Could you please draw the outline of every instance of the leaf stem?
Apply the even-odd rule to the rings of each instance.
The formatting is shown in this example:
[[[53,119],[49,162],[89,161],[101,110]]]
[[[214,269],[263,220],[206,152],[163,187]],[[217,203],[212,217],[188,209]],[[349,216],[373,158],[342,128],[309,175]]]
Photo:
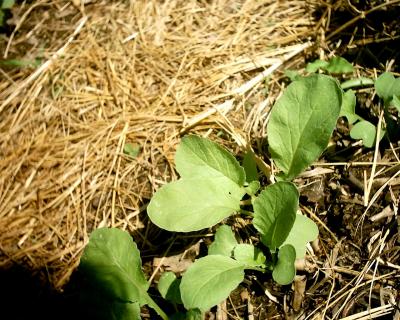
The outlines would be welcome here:
[[[266,268],[253,266],[246,266],[245,268],[248,270],[253,270],[258,271],[264,273],[266,272]]]
[[[368,86],[369,85],[374,85],[374,80],[369,78],[363,77],[359,77],[361,78],[351,79],[346,81],[342,83],[341,84],[341,88],[344,90],[356,87]]]
[[[240,209],[240,213],[251,217],[254,217],[254,213],[250,211],[242,209]]]
[[[164,320],[168,320],[170,318],[167,315],[158,305],[150,296],[151,295],[148,295],[147,300],[148,303],[147,303],[151,308],[155,310],[158,315]]]

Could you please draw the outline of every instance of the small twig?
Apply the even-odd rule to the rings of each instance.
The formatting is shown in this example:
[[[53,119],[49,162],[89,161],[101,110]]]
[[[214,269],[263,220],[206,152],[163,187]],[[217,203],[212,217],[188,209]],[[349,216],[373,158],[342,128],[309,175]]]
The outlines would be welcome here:
[[[373,180],[374,180],[377,163],[377,160],[379,152],[379,146],[381,130],[381,126],[383,117],[383,110],[380,115],[377,127],[376,139],[374,155],[373,162],[371,170],[371,172],[367,187],[364,194],[364,206],[367,207],[368,205],[370,193],[372,188]]]
[[[360,14],[360,15],[355,17],[336,29],[330,34],[326,37],[326,41],[330,40],[330,39],[358,21],[362,19],[365,19],[367,15],[384,7],[396,4],[396,3],[400,3],[400,0],[393,0],[395,1],[391,1],[385,2],[368,10],[364,12],[363,10]]]
[[[395,214],[393,210],[392,210],[390,205],[388,205],[380,212],[371,217],[370,216],[370,220],[374,222],[375,221],[392,216]]]

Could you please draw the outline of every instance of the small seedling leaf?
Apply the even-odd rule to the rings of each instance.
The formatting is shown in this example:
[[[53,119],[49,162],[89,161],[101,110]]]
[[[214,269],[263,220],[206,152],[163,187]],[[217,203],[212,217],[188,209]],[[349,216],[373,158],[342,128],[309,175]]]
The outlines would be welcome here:
[[[296,259],[304,258],[306,251],[306,244],[314,240],[318,237],[318,228],[316,224],[312,220],[307,217],[300,214],[296,214],[296,218],[293,226],[288,236],[282,246],[288,244],[292,245],[295,249],[296,253]]]
[[[335,74],[351,73],[355,70],[354,69],[353,65],[345,59],[341,57],[333,57],[333,58],[329,60],[329,62],[327,66],[322,69],[324,69],[330,73]]]
[[[395,78],[393,74],[388,72],[385,72],[378,77],[375,83],[375,89],[379,97],[384,100],[385,104],[387,104],[392,100],[393,96],[400,96],[400,78]]]
[[[333,74],[352,73],[354,70],[354,68],[351,63],[350,63],[345,59],[341,57],[334,57],[329,60],[330,61],[325,61],[318,59],[312,62],[307,64],[306,69],[306,71],[310,73],[314,73],[321,69]]]
[[[261,186],[259,181],[253,181],[246,187],[245,188],[245,192],[250,195],[252,196],[256,194],[260,188],[260,186]]]
[[[318,59],[314,61],[307,64],[306,69],[307,72],[310,73],[314,73],[318,71],[319,69],[323,69],[327,67],[329,64],[328,62],[323,60]]]
[[[248,151],[244,156],[243,161],[243,165],[245,172],[246,176],[246,180],[249,184],[250,183],[254,181],[258,181],[258,174],[257,167],[253,152],[252,151]]]
[[[301,76],[297,70],[285,70],[284,72],[285,76],[289,78],[291,81],[295,81],[299,79],[300,77],[301,79]]]
[[[221,225],[217,230],[215,234],[215,238],[213,243],[209,246],[208,251],[208,255],[222,255],[226,256],[231,257],[233,252],[234,247],[238,244],[230,226],[226,225]]]
[[[238,244],[234,249],[234,257],[237,261],[241,262],[247,266],[245,267],[260,267],[265,266],[266,258],[262,251],[254,246],[250,244]]]
[[[273,279],[279,284],[284,285],[290,284],[293,280],[295,276],[296,272],[294,263],[296,258],[296,251],[293,246],[288,244],[288,245],[283,246],[279,249],[278,254],[278,260],[274,268],[272,275]]]
[[[392,105],[396,108],[399,113],[400,113],[400,95],[399,97],[397,96],[393,96]]]
[[[126,154],[133,158],[135,158],[139,155],[140,151],[140,146],[138,144],[134,144],[128,143],[124,145],[124,154]]]
[[[102,228],[96,230],[91,234],[89,242],[85,249],[81,259],[79,269],[88,281],[102,293],[112,299],[131,303],[138,302],[142,306],[148,302],[148,297],[147,290],[149,285],[141,268],[141,262],[140,253],[128,232],[113,228]]]
[[[219,177],[211,178],[183,179],[165,185],[156,192],[151,200],[147,209],[147,212],[152,222],[161,228],[170,231],[187,232],[199,230],[213,226],[240,209],[240,201],[244,194],[244,188],[240,188],[236,183],[221,174]]]
[[[287,237],[295,221],[299,200],[299,194],[295,185],[289,182],[278,182],[265,188],[253,202],[254,214],[253,224],[260,233],[262,242],[273,251],[277,248],[280,247]]]
[[[223,177],[227,178],[239,186],[242,187],[245,181],[245,172],[233,155],[221,146],[205,138],[193,135],[190,135],[183,138],[177,150],[175,157],[176,169],[182,178],[216,178]]]
[[[355,124],[351,130],[350,133],[351,138],[356,139],[362,139],[364,147],[371,148],[374,146],[376,135],[376,127],[371,123],[367,121],[363,120]]]
[[[244,265],[237,261],[228,257],[220,255],[209,255],[198,260],[185,272],[182,278],[180,289],[183,302],[186,309],[192,309],[197,308],[204,312],[216,305],[228,297],[232,290],[233,290],[244,280]]]
[[[342,92],[338,84],[333,78],[323,75],[316,74],[311,76],[298,80],[290,84],[280,98],[273,107],[270,120],[267,127],[269,145],[269,149],[276,164],[284,173],[283,179],[288,180],[293,179],[319,157],[326,147],[330,137],[335,127],[342,103]]]
[[[340,114],[340,116],[342,116],[346,117],[349,123],[352,124],[359,120],[363,120],[362,118],[355,113],[356,99],[356,98],[355,94],[353,90],[349,90],[344,93],[342,103]]]
[[[176,275],[172,272],[164,272],[161,276],[159,280],[158,287],[159,292],[160,292],[162,297],[167,300],[174,303],[181,304],[182,304],[182,302],[180,292],[180,288],[179,288],[181,280],[177,279]]]

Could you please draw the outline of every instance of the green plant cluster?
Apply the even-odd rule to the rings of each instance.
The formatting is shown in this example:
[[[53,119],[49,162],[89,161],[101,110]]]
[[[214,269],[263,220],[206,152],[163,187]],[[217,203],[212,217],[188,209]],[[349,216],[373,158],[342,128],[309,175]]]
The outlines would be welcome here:
[[[299,193],[293,180],[316,160],[326,148],[339,116],[345,116],[352,127],[350,135],[355,139],[362,139],[365,147],[371,147],[376,139],[376,127],[355,113],[356,97],[351,88],[374,84],[377,93],[384,103],[384,111],[389,120],[393,107],[399,111],[400,80],[389,73],[382,74],[376,81],[366,78],[349,79],[341,84],[332,76],[319,73],[319,71],[336,74],[353,72],[353,66],[343,58],[335,57],[328,61],[318,60],[308,65],[306,69],[311,75],[304,77],[295,72],[287,73],[293,81],[273,106],[267,128],[269,152],[279,173],[268,177],[271,183],[263,187],[254,154],[251,150],[244,155],[241,163],[223,147],[207,139],[193,135],[184,136],[175,155],[176,169],[181,178],[163,186],[155,193],[148,206],[147,213],[152,222],[160,228],[173,232],[191,232],[219,225],[215,233],[214,241],[208,248],[208,254],[198,259],[179,277],[171,272],[162,273],[158,286],[159,294],[175,307],[176,313],[169,316],[157,305],[148,292],[149,285],[141,268],[140,253],[129,234],[117,229],[102,228],[93,232],[81,260],[80,269],[97,295],[89,295],[90,299],[105,301],[98,310],[105,319],[140,319],[140,306],[147,305],[154,309],[162,319],[202,319],[205,312],[225,299],[244,279],[246,270],[271,273],[274,280],[281,285],[290,284],[296,275],[295,260],[305,256],[307,243],[318,237],[317,225],[299,211]],[[228,217],[243,213],[252,223],[258,235],[258,242],[252,243],[247,239],[238,240],[231,227],[225,223]],[[123,152],[134,158],[140,151],[139,146],[127,145]]]
[[[154,309],[162,318],[201,319],[203,313],[224,300],[244,279],[246,270],[254,270],[262,272],[271,272],[274,280],[281,285],[290,284],[295,276],[295,259],[304,257],[307,243],[317,238],[318,229],[314,222],[299,212],[299,193],[296,186],[291,181],[317,159],[326,147],[340,113],[343,94],[338,82],[330,76],[316,74],[306,77],[300,77],[288,86],[273,108],[267,129],[270,154],[275,164],[280,170],[275,182],[261,189],[259,174],[253,152],[247,152],[241,165],[232,154],[216,143],[198,136],[190,135],[183,138],[175,156],[176,169],[181,178],[165,185],[154,194],[147,209],[150,220],[162,229],[175,232],[190,232],[212,227],[224,221],[231,215],[244,214],[250,218],[259,236],[259,244],[238,241],[230,226],[223,224],[217,228],[214,242],[208,247],[208,255],[197,259],[180,278],[169,272],[163,274],[159,282],[159,290],[162,296],[176,305],[182,304],[188,312],[167,316],[147,293],[148,285],[141,268],[139,251],[128,234],[116,229],[97,229],[92,235],[81,260],[80,270],[96,285],[101,286],[111,306],[112,315],[119,319],[128,319],[140,319],[140,306],[147,305]]]
[[[399,119],[394,119],[391,112],[394,107],[398,115],[400,114],[400,78],[395,78],[393,74],[389,72],[384,72],[375,80],[364,77],[355,78],[342,82],[340,87],[344,90],[343,100],[340,115],[346,118],[351,128],[350,133],[350,137],[356,140],[362,140],[364,146],[371,149],[375,144],[378,130],[376,126],[356,113],[356,109],[357,101],[355,92],[352,88],[368,86],[373,86],[377,95],[383,103],[384,118],[386,123],[386,128],[380,128],[380,132],[379,141],[386,135],[389,140],[395,140],[395,137],[398,133],[400,124]],[[334,57],[328,61],[317,60],[308,64],[306,69],[309,73],[313,73],[319,70],[332,74],[354,73],[354,68],[348,61],[341,57]]]

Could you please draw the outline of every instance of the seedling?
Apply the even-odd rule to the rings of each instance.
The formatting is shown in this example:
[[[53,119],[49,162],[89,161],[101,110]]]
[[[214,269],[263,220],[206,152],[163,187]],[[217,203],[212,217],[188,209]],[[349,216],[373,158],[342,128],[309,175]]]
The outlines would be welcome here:
[[[301,77],[289,85],[273,108],[267,129],[270,154],[275,164],[281,171],[270,179],[278,181],[261,189],[258,170],[252,151],[245,154],[242,166],[231,153],[219,145],[207,139],[193,135],[184,137],[176,152],[175,162],[180,178],[161,187],[154,195],[147,208],[148,215],[152,222],[163,229],[175,232],[190,232],[212,227],[223,222],[231,215],[244,214],[251,219],[259,237],[259,244],[239,243],[230,226],[223,224],[217,228],[214,241],[208,249],[208,255],[195,261],[178,280],[173,273],[163,274],[158,285],[161,295],[175,305],[183,304],[188,313],[173,315],[174,319],[201,319],[203,313],[223,300],[244,280],[246,270],[272,273],[273,280],[282,285],[291,284],[296,272],[294,261],[305,256],[306,244],[317,237],[318,229],[314,222],[298,212],[299,194],[296,186],[291,181],[318,158],[326,147],[340,113],[342,102],[342,91],[336,80],[329,76],[315,74],[307,77]],[[139,251],[127,233],[114,229],[99,229],[93,233],[81,261],[80,269],[91,282],[99,285],[108,298],[112,309],[119,319],[124,319],[125,314],[131,313],[131,319],[139,319],[139,308],[146,304],[152,308],[165,320],[169,317],[156,305],[147,292],[149,286],[140,267]],[[243,201],[244,196],[249,200]]]
[[[351,128],[350,133],[350,137],[356,140],[362,140],[364,146],[371,149],[375,144],[377,133],[377,129],[375,125],[355,113],[356,101],[355,93],[352,88],[374,85],[377,95],[383,100],[385,120],[388,131],[389,137],[398,134],[399,120],[395,120],[390,115],[389,108],[395,108],[400,115],[400,78],[395,78],[390,72],[385,72],[375,81],[366,77],[362,77],[345,81],[341,85],[342,90],[346,90],[343,96],[343,103],[341,108],[340,115],[346,117]],[[319,70],[333,74],[339,74],[352,73],[354,70],[353,66],[345,59],[341,57],[334,57],[327,61],[317,59],[306,66],[306,71],[313,74]],[[382,127],[379,140],[385,136],[386,132]],[[290,74],[291,79],[298,79]]]

